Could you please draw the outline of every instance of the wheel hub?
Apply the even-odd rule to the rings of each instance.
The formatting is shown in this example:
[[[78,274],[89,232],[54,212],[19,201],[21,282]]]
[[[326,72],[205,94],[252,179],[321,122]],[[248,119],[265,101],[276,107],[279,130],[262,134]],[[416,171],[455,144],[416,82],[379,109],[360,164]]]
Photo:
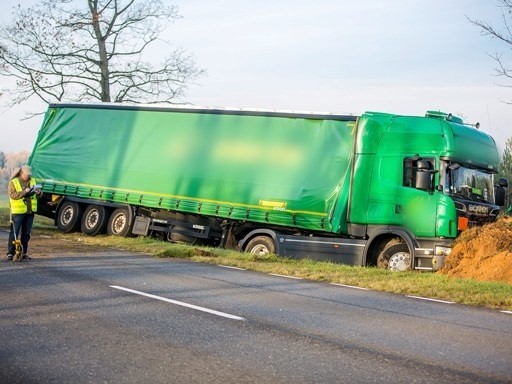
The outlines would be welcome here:
[[[393,271],[405,271],[410,268],[410,257],[409,253],[405,252],[397,252],[390,257],[389,262],[389,269]]]
[[[260,255],[260,256],[269,254],[269,250],[268,249],[265,245],[261,244],[258,244],[252,248],[250,253],[253,254]]]
[[[91,211],[87,218],[87,221],[86,221],[88,229],[91,229],[95,227],[98,222],[99,216],[98,211],[94,210],[95,211]]]
[[[113,226],[113,232],[118,233],[119,233],[124,229],[126,222],[124,215],[120,215],[114,218],[112,228]]]
[[[70,223],[73,217],[73,210],[71,207],[67,207],[64,211],[61,219],[62,223],[62,224],[66,225]]]

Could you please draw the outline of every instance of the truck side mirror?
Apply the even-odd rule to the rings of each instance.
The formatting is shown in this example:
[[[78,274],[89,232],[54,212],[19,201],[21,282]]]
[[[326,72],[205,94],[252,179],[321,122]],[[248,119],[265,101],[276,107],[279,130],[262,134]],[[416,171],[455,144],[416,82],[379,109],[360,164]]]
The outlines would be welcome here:
[[[508,179],[504,178],[500,178],[498,182],[498,186],[506,188],[508,188],[509,184],[509,183]]]
[[[498,185],[496,186],[495,187],[495,204],[501,207],[505,205],[505,199],[506,191],[505,187]]]
[[[418,189],[428,191],[432,191],[432,181],[433,177],[432,176],[433,174],[428,171],[422,171],[418,170],[416,177],[416,183],[415,188]]]
[[[433,166],[431,162],[427,160],[418,160],[417,165],[416,177],[415,188],[418,189],[428,191],[433,191],[434,187],[433,186],[433,176],[435,172],[433,169]]]
[[[495,204],[501,207],[505,206],[506,194],[506,188],[508,188],[509,184],[508,179],[504,178],[500,178],[498,182],[495,186]]]

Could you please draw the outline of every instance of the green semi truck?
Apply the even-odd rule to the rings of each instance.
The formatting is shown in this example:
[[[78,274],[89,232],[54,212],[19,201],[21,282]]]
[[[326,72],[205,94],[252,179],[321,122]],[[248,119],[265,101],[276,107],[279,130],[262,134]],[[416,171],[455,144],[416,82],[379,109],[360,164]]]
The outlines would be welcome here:
[[[393,270],[437,270],[442,266],[455,238],[466,227],[496,220],[507,180],[494,184],[499,158],[495,142],[491,137],[450,114],[429,112],[423,117],[366,112],[362,116],[247,110],[105,104],[50,104],[29,161],[45,194],[38,213],[55,219],[56,227],[65,232],[79,230],[90,236],[105,232],[115,236],[152,235],[171,241],[179,241],[231,248],[258,254],[274,253],[288,257],[306,257],[362,266],[370,265]]]

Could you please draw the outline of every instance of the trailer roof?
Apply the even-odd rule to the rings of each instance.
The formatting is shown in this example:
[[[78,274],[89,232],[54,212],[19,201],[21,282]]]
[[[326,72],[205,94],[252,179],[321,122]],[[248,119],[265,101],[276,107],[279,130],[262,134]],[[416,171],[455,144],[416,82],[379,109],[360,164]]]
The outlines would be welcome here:
[[[192,113],[213,114],[238,115],[257,116],[280,117],[298,118],[322,120],[356,121],[358,116],[350,114],[344,115],[325,112],[292,111],[286,110],[247,109],[245,108],[230,108],[208,107],[185,105],[140,104],[101,103],[50,103],[49,108],[69,108],[123,110],[175,112],[180,113]]]

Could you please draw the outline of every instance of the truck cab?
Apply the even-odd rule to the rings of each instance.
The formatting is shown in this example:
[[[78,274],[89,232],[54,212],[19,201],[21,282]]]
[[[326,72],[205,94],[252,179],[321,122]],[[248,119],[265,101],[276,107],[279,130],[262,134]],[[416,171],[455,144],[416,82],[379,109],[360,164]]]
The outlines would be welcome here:
[[[361,117],[355,153],[355,172],[349,221],[353,230],[359,234],[364,231],[372,244],[391,242],[398,237],[399,241],[407,244],[414,263],[411,267],[417,269],[436,270],[442,268],[444,257],[450,253],[453,240],[462,231],[473,225],[479,225],[495,220],[500,210],[495,200],[494,177],[497,171],[499,160],[495,142],[490,136],[478,130],[478,126],[465,125],[461,119],[450,114],[428,111],[424,117],[401,116],[369,112]],[[374,258],[373,263],[379,265],[379,252],[368,252],[369,259]]]

